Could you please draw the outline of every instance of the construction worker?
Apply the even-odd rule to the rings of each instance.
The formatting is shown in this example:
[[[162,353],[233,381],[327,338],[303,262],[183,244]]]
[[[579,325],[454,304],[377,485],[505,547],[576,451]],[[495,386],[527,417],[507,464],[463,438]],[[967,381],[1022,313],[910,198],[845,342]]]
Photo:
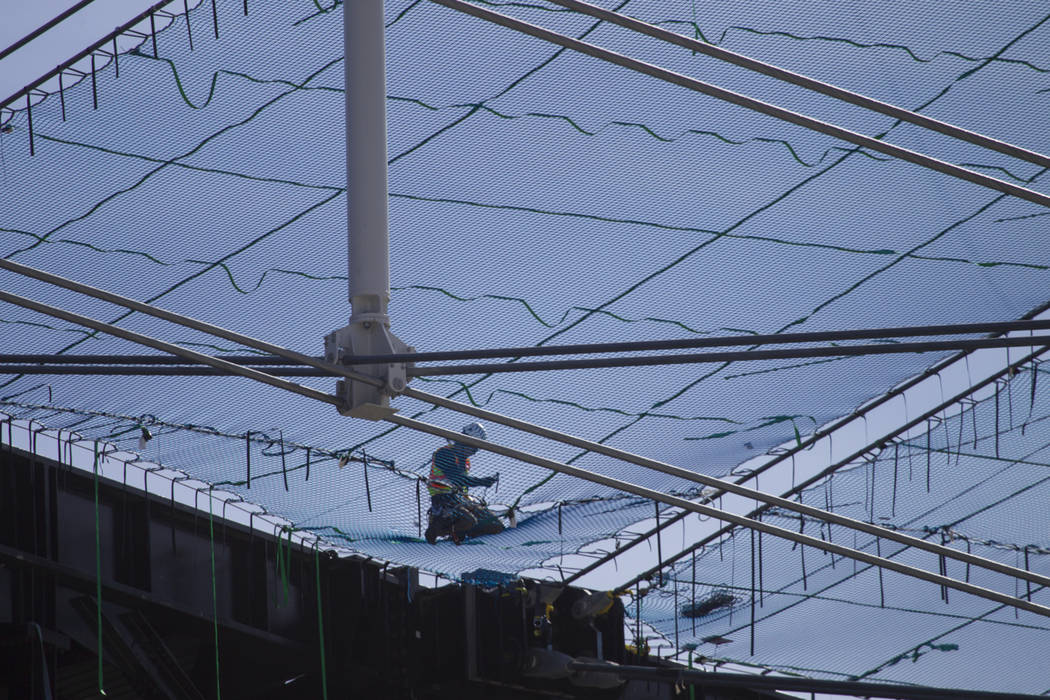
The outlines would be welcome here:
[[[456,545],[461,543],[464,538],[499,533],[504,529],[498,518],[480,501],[468,495],[468,488],[475,486],[489,487],[496,482],[498,475],[487,477],[473,477],[469,475],[470,466],[469,457],[477,452],[477,448],[455,441],[436,450],[432,456],[428,488],[432,501],[425,536],[427,543],[435,544],[438,536],[448,535]],[[474,422],[465,426],[461,432],[468,436],[480,439],[486,439],[486,431],[480,423]]]

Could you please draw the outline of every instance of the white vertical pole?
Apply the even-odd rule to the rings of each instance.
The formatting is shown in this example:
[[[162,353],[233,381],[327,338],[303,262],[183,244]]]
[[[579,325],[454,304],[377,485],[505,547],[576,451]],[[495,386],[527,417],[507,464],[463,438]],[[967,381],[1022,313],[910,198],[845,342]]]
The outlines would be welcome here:
[[[388,400],[404,391],[408,378],[405,363],[352,365],[352,356],[410,352],[415,351],[390,332],[389,303],[389,266],[386,111],[384,17],[384,0],[343,0],[344,21],[345,109],[347,149],[347,183],[349,298],[352,309],[349,325],[325,336],[325,355],[327,363],[340,364],[349,359],[354,370],[374,377],[382,382],[379,388],[365,383],[342,380],[337,383],[338,410],[344,415],[379,421],[394,414]]]
[[[378,321],[381,326],[388,326],[389,278],[387,201],[387,154],[384,23],[383,0],[344,0],[345,111],[347,140],[349,291],[352,313],[351,321]]]

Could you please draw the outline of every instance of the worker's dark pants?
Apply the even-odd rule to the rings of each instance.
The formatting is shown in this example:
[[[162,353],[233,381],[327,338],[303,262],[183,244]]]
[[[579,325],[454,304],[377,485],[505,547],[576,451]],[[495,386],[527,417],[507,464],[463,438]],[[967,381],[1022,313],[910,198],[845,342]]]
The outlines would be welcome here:
[[[440,494],[432,496],[432,507],[431,511],[441,522],[441,529],[447,529],[471,537],[502,532],[504,528],[499,518],[486,507],[459,494]]]

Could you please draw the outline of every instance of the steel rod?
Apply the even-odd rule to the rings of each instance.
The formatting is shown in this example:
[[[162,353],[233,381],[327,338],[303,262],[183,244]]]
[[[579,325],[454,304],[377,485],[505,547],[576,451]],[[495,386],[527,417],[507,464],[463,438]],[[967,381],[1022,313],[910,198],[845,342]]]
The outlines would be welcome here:
[[[693,669],[609,664],[574,660],[567,663],[570,670],[589,673],[608,673],[627,679],[663,681],[679,684],[693,684],[707,688],[728,688],[758,690],[773,690],[837,694],[861,697],[898,698],[904,700],[1026,700],[1045,697],[1040,695],[971,690],[857,681],[844,681],[768,675],[733,674],[699,671]]]
[[[887,345],[867,345],[767,350],[749,350],[715,353],[683,354],[668,354],[521,363],[467,364],[446,366],[409,368],[409,375],[414,376],[541,371],[746,361],[822,357],[842,357],[968,349],[983,349],[1050,345],[1050,336],[1032,336],[943,341],[928,341]],[[16,369],[35,374],[115,374],[119,375],[152,374],[208,376],[230,373],[193,366],[182,360],[136,362],[133,355],[130,364],[124,365],[107,362],[95,362],[83,365],[66,364],[66,357],[54,363],[6,362],[0,355],[0,369],[9,372]],[[328,365],[311,358],[319,367],[282,367],[272,370],[272,374],[290,376],[345,376],[336,365]],[[248,357],[244,362],[230,362],[239,366],[295,364],[268,358],[262,363]],[[158,371],[165,365],[171,365],[163,371]],[[75,361],[76,356],[70,356],[69,360]]]
[[[555,4],[679,46],[831,97],[861,107],[958,139],[1045,167],[1050,167],[1050,156],[971,131],[958,126],[808,77],[691,37],[676,33],[637,19],[578,0],[549,0]]]
[[[1050,319],[965,324],[952,324],[824,331],[775,334],[764,334],[624,342],[520,347],[396,354],[387,356],[356,356],[351,360],[355,364],[398,362],[423,362],[449,360],[468,360],[505,357],[509,358],[541,356],[693,349],[742,345],[785,344],[892,338],[899,337],[987,333],[999,333],[1050,329]]]
[[[270,353],[302,364],[329,372],[333,375],[378,386],[382,385],[381,380],[361,374],[345,368],[327,364],[322,360],[211,324],[84,284],[10,260],[0,258],[0,268],[52,284],[158,318],[241,344],[247,347]]]
[[[352,379],[355,373],[346,371],[310,357],[224,329],[91,287],[84,285],[7,260],[0,260],[0,267],[91,295],[104,300],[119,304],[202,331],[212,333],[224,338],[291,359],[302,361],[319,369],[337,372]],[[498,422],[546,437],[594,451],[606,453],[621,459],[644,461],[649,468],[665,468],[668,473],[692,479],[710,479],[710,484],[722,488],[733,488],[746,489],[745,493],[754,498],[761,496],[763,500],[776,497],[676,467],[641,457],[596,443],[509,418],[448,399],[409,388],[404,392],[406,396]],[[337,404],[336,398],[315,390],[279,379],[274,376],[153,339],[81,316],[50,307],[45,308],[63,315],[57,317],[80,323],[79,318],[105,328],[98,328],[132,340],[135,336],[155,343],[151,347],[207,364],[214,368],[229,371],[298,393],[309,392],[308,396],[330,403]],[[15,299],[34,304],[41,312],[45,305],[2,292],[0,297],[18,304]],[[1018,576],[1039,583],[1044,577],[1016,568]],[[998,566],[1005,566],[971,555],[964,555],[972,558],[972,563],[986,567],[985,561]],[[945,556],[956,558],[965,554],[943,547]],[[818,517],[830,515],[816,509],[811,509],[807,512]],[[928,547],[941,547],[930,543],[922,543]],[[849,520],[837,516],[843,524]],[[787,500],[787,507],[795,505]],[[878,533],[884,537],[889,531]],[[775,504],[785,499],[778,499]]]
[[[56,354],[0,354],[0,364],[73,364],[86,366],[93,365],[187,365],[187,361],[181,358],[164,355],[131,354],[119,355],[92,354],[78,355]],[[298,365],[297,361],[274,355],[223,355],[222,359],[239,365]]]
[[[1010,364],[1001,371],[989,377],[944,401],[901,426],[892,433],[879,438],[785,492],[782,497],[786,498],[800,492],[812,484],[869,453],[896,436],[918,425],[944,410],[948,406],[958,402],[1000,379],[1003,375],[1011,373],[1047,350],[1044,348],[1027,355]],[[701,547],[726,535],[731,531],[732,526],[726,526],[696,542],[685,549],[665,560],[665,564],[678,561]],[[638,575],[625,586],[651,577],[656,571],[652,568]],[[644,540],[639,538],[620,550],[622,551]],[[606,562],[600,561],[588,566],[592,569]],[[671,519],[677,522],[684,514]],[[760,508],[750,513],[755,515]],[[576,575],[583,575],[583,570]]]
[[[233,364],[220,359],[141,334],[4,291],[0,291],[0,300],[112,335],[127,340],[236,374],[320,401],[338,405],[338,399],[315,389],[290,382],[253,369]]]
[[[95,0],[82,0],[61,13],[4,49],[0,53],[0,60],[1,60],[59,24],[70,17],[78,11],[91,4]]]
[[[584,54],[775,118],[924,167],[928,169],[1026,200],[1050,208],[1050,195],[970,170],[957,165],[782,108],[627,56],[460,0],[431,0],[441,5]]]
[[[789,448],[779,451],[768,461],[738,478],[737,483],[745,483],[810,447],[837,430],[887,402],[899,396],[940,371],[972,354],[975,350],[967,350],[939,362],[888,391],[860,406],[851,413],[837,419],[797,442]],[[566,583],[571,583],[609,561],[622,552],[632,548],[645,541],[655,533],[651,531],[640,536],[565,579]],[[681,521],[688,513],[682,512],[660,525],[663,529]],[[1031,319],[1036,315],[1044,313],[1050,305],[1044,305],[1028,313],[1026,318]],[[695,552],[695,547],[689,547],[684,553]],[[1003,373],[997,373],[992,379],[999,377]],[[971,393],[978,388],[973,386]]]
[[[207,377],[238,376],[237,372],[198,364],[188,365],[162,365],[158,366],[138,365],[127,366],[117,365],[34,365],[4,364],[0,363],[0,374],[109,376],[200,376]],[[272,376],[295,377],[336,377],[333,373],[313,368],[305,367],[270,366],[264,365],[257,367],[251,365],[231,363],[236,366],[266,372]]]
[[[1050,345],[1050,336],[987,338],[964,340],[910,342],[905,343],[765,350],[752,350],[683,354],[669,354],[608,358],[599,358],[511,363],[472,363],[453,365],[410,367],[407,373],[411,376],[425,376],[502,373],[663,365],[825,357],[835,357],[953,350],[1035,346]]]
[[[500,348],[354,356],[349,362],[356,364],[385,364],[391,362],[420,362],[519,357],[675,350],[743,345],[786,344],[921,336],[999,333],[1050,329],[1050,319],[1023,319],[1012,321],[965,324],[951,324],[773,334],[765,334],[625,342]],[[127,364],[179,364],[179,359],[166,356],[136,355],[65,355],[43,354],[0,354],[0,363]],[[299,364],[297,361],[273,355],[230,355],[223,358],[238,364]]]
[[[125,32],[138,23],[150,17],[153,13],[174,1],[175,0],[162,0],[148,8],[133,18],[71,58],[60,64],[55,68],[0,102],[0,109],[12,109],[9,105],[38,87],[48,80],[90,54],[117,36]]]
[[[1050,607],[1045,606],[898,562],[746,517],[727,512],[642,486],[603,475],[504,446],[410,418],[395,414],[382,419],[390,423],[465,444],[581,479],[670,505],[814,548],[957,590],[1023,610],[1050,617]]]
[[[409,397],[546,438],[705,486],[718,489],[722,493],[732,493],[830,523],[909,546],[1044,586],[1050,586],[1050,577],[935,543],[878,525],[800,503],[726,480],[652,459],[604,444],[582,438],[442,397],[410,389],[404,393]],[[661,528],[657,517],[657,526],[647,536],[659,535]]]

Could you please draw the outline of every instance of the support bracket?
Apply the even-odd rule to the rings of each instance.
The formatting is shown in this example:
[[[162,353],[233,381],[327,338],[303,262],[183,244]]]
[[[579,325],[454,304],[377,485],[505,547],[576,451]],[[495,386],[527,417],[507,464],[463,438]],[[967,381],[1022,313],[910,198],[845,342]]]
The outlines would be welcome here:
[[[415,348],[408,346],[390,332],[389,319],[385,314],[364,314],[355,314],[348,326],[331,332],[324,339],[326,362],[340,366],[347,366],[354,371],[374,377],[383,383],[380,387],[345,379],[337,381],[336,395],[341,404],[337,407],[341,415],[377,421],[387,418],[397,412],[389,405],[389,399],[400,394],[407,387],[409,363],[367,364],[353,365],[354,355],[376,355],[415,352]]]

